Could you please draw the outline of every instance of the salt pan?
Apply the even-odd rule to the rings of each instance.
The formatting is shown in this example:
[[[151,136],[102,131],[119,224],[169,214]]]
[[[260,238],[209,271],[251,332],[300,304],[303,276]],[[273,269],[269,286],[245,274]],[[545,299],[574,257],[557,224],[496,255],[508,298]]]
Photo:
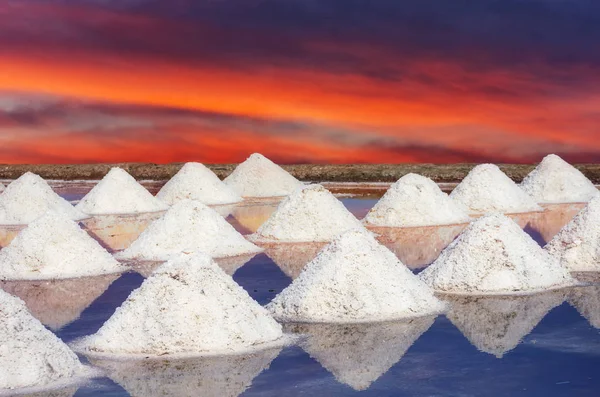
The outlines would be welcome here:
[[[156,261],[166,260],[176,254],[186,251],[200,251],[217,258],[234,256],[261,252],[261,249],[248,241],[239,233],[222,217],[212,209],[197,201],[183,200],[172,206],[162,217],[150,224],[130,246],[130,247],[115,255],[118,259],[133,260]]]
[[[473,222],[442,252],[437,260],[419,275],[422,280],[438,292],[465,294],[501,294],[538,292],[553,288],[560,288],[574,285],[575,281],[570,275],[568,270],[560,265],[559,261],[545,251],[511,219],[501,214],[489,214]]]
[[[57,279],[99,275],[120,272],[128,270],[122,266],[102,247],[73,221],[59,213],[49,212],[33,222],[27,227],[12,241],[10,245],[0,251],[0,279],[25,280]]]
[[[73,380],[84,373],[84,369],[77,357],[62,341],[46,328],[28,312],[23,301],[0,290],[0,364],[0,391],[30,388],[54,387],[59,383],[65,383]]]
[[[430,179],[420,175],[410,173],[404,176],[391,186],[384,195],[369,212],[362,222],[368,225],[392,227],[408,227],[455,224],[469,222],[470,218],[462,207],[449,198],[447,194],[441,191],[437,184]]]
[[[199,201],[207,205],[221,205],[241,202],[242,198],[229,186],[223,183],[212,171],[202,164],[190,162],[184,165],[161,189],[156,196],[159,200],[169,205],[172,205],[184,199],[189,199]]]
[[[299,189],[282,201],[272,216],[249,238],[256,241],[285,242],[328,242],[343,232],[353,229],[364,229],[361,223],[345,208],[343,204],[321,185],[315,184]]]
[[[544,248],[553,256],[559,259],[563,265],[572,271],[600,271],[600,196],[596,196],[587,205],[584,209],[580,212],[565,226],[559,232]]]
[[[245,161],[237,166],[236,168],[223,182],[231,187],[240,195],[244,197],[270,197],[287,196],[293,192],[303,184],[279,166],[260,154],[254,153]]]
[[[179,355],[227,354],[251,350],[277,341],[283,337],[281,326],[270,317],[267,311],[251,298],[244,289],[235,283],[231,277],[224,273],[212,259],[204,254],[181,254],[160,267],[133,292],[96,334],[86,338],[78,344],[85,351],[103,353],[146,356]]]
[[[51,210],[59,212],[72,219],[77,220],[83,219],[87,216],[74,207],[67,201],[54,192],[47,182],[39,176],[30,172],[28,172],[9,184],[0,196],[0,224],[8,225],[27,224]]]
[[[470,212],[475,213],[500,212],[505,213],[516,213],[536,211],[540,211],[543,209],[526,193],[495,165],[491,164],[484,164],[475,166],[457,187],[452,192],[450,196],[453,200],[467,208]]]
[[[378,243],[370,233],[360,230],[354,230],[341,235],[319,253],[316,258],[309,263],[295,280],[268,304],[267,308],[277,320],[289,322],[316,322],[341,323],[389,321],[441,313],[444,309],[444,305],[434,297],[432,291],[401,263],[393,253]]]
[[[545,157],[532,172],[525,177],[520,186],[527,193],[538,203],[559,203],[586,202],[598,194],[598,191],[591,181],[587,178],[577,169],[556,155],[552,154]]]
[[[156,198],[123,169],[116,167],[111,169],[97,185],[77,204],[76,208],[87,214],[94,215],[117,214],[128,214],[161,211],[166,210],[168,206]]]

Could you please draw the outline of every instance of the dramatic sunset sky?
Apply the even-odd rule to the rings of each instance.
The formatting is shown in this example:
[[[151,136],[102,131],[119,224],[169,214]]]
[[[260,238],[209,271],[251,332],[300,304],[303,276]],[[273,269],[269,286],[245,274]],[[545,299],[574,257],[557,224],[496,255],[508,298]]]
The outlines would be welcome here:
[[[208,163],[237,162],[256,150],[281,163],[424,162],[534,162],[552,151],[572,162],[600,162],[600,0],[60,0],[0,0],[0,163],[61,163],[147,161],[159,163],[194,160]]]

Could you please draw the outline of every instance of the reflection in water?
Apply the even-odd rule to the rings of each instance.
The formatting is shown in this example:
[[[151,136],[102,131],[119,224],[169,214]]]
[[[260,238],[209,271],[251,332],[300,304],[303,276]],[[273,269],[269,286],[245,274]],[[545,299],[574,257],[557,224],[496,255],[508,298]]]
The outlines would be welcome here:
[[[231,276],[241,267],[248,262],[255,256],[258,255],[255,253],[249,253],[251,254],[237,255],[239,256],[220,258],[214,258],[215,262],[224,270],[224,272]],[[124,262],[136,272],[146,278],[148,278],[156,268],[165,263],[165,261],[138,261],[133,260]]]
[[[293,280],[301,273],[304,268],[328,243],[318,242],[310,243],[287,243],[277,244],[273,243],[257,244],[265,249],[265,254],[289,277]]]
[[[159,360],[131,360],[125,361],[91,360],[93,364],[106,370],[110,378],[120,385],[133,397],[175,397],[200,396],[233,397],[240,395],[250,386],[254,378],[269,366],[272,360],[278,356],[280,349],[270,349],[251,354],[241,355],[202,357],[191,359]]]
[[[581,203],[573,203],[571,204],[561,204],[543,205],[547,209],[543,212],[539,213],[528,221],[525,225],[522,225],[528,233],[533,235],[534,238],[540,236],[536,240],[543,245],[550,241],[560,230],[564,226],[571,221],[573,217],[585,207],[585,204]]]
[[[0,248],[3,248],[9,245],[12,240],[18,235],[20,231],[26,227],[26,225],[13,225],[15,226],[0,225]]]
[[[77,387],[71,387],[62,389],[50,391],[33,393],[23,394],[17,395],[20,397],[71,397],[75,394],[78,389]]]
[[[334,375],[339,382],[346,384],[356,390],[365,390],[376,380],[384,374],[403,357],[406,352],[424,332],[430,328],[436,318],[431,316],[405,321],[384,323],[362,324],[287,324],[283,327],[288,331],[307,335],[307,339],[301,343],[301,347],[327,370]]]
[[[600,286],[590,286],[586,287],[574,288],[568,295],[567,300],[594,328],[600,329]]]
[[[468,224],[462,224],[458,225],[432,226],[421,227],[397,228],[369,227],[369,229],[378,235],[377,240],[389,249],[408,267],[412,269],[422,268],[430,264],[439,256],[440,252],[450,244],[465,228]]]
[[[255,233],[258,229],[276,210],[279,204],[279,200],[272,201],[266,201],[255,203],[249,203],[236,206],[232,213],[233,217],[244,230],[241,230],[242,234],[250,234]]]
[[[95,238],[109,250],[113,252],[127,248],[132,242],[136,240],[149,224],[163,215],[164,212],[157,212],[127,215],[99,215],[82,222],[85,228],[91,236]]]
[[[236,206],[236,204],[226,204],[224,205],[209,205],[208,207],[212,208],[214,210],[218,213],[225,218],[227,218],[233,211]]]
[[[58,330],[79,318],[82,312],[107,290],[112,283],[122,275],[114,275],[98,276],[73,279],[38,281],[0,281],[0,288],[9,293],[22,299],[33,316],[52,330]]]
[[[448,318],[478,350],[494,355],[499,358],[517,346],[524,337],[530,333],[549,311],[563,302],[565,298],[565,291],[555,291],[546,293],[524,296],[467,297],[451,296],[442,296],[450,305],[450,311],[446,314]]]

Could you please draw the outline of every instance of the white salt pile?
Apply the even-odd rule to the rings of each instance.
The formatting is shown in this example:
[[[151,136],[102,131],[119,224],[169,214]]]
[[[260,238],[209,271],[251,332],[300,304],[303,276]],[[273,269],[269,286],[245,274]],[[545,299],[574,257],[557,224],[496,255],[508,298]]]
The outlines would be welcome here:
[[[384,374],[403,357],[406,352],[424,332],[428,330],[433,323],[435,317],[426,317],[400,322],[369,324],[302,324],[293,326],[293,332],[308,335],[307,340],[300,345],[309,355],[335,376],[336,380],[351,387],[355,390],[366,390],[375,381]]]
[[[129,214],[162,211],[168,209],[167,205],[155,197],[134,179],[131,175],[121,168],[112,168],[96,186],[77,204],[76,208],[87,214],[93,215],[116,214]]]
[[[92,238],[74,222],[59,213],[50,212],[32,222],[12,241],[10,245],[0,251],[0,279],[25,280],[57,279],[99,275],[126,271],[125,267],[121,266],[99,243]]]
[[[243,197],[272,197],[287,196],[303,185],[303,184],[282,168],[260,154],[254,153],[246,160],[237,166],[235,170],[227,177],[222,181]]]
[[[0,193],[5,190],[5,185],[2,183],[0,183]]]
[[[0,393],[16,389],[54,387],[61,383],[66,383],[83,374],[84,369],[77,357],[62,341],[46,328],[28,312],[23,301],[0,290],[0,364]]]
[[[322,185],[314,184],[299,189],[282,201],[272,216],[249,238],[256,241],[273,242],[328,242],[343,232],[354,229],[364,229],[361,222],[337,199],[326,189]]]
[[[189,162],[184,165],[161,189],[156,196],[159,200],[169,205],[172,205],[182,200],[189,199],[199,201],[207,205],[220,205],[242,202],[242,197],[235,192],[232,188],[224,183],[207,167],[200,163]]]
[[[437,260],[419,275],[422,280],[438,292],[462,294],[496,294],[529,293],[570,286],[576,283],[567,269],[562,266],[558,260],[545,251],[511,219],[501,214],[489,214],[473,222],[442,252]]]
[[[587,205],[584,209],[580,212],[565,226],[560,231],[544,248],[553,256],[559,259],[562,265],[573,271],[600,271],[600,196],[596,196]]]
[[[409,173],[401,178],[389,188],[385,194],[368,213],[362,222],[368,225],[388,227],[408,227],[455,224],[469,222],[470,218],[462,207],[449,198],[447,194],[441,191],[437,184],[430,179],[420,175]]]
[[[115,255],[118,259],[133,260],[158,261],[167,260],[174,255],[185,251],[189,252],[196,251],[203,252],[215,258],[226,257],[262,252],[262,249],[249,242],[215,211],[200,202],[188,200],[183,200],[172,206],[162,217],[150,224],[128,248]]]
[[[598,191],[591,181],[587,178],[577,169],[556,155],[552,154],[545,157],[537,167],[525,177],[520,186],[527,193],[538,203],[559,203],[586,202],[598,194]]]
[[[134,291],[97,333],[81,341],[78,346],[87,352],[107,353],[113,355],[142,355],[146,356],[181,355],[226,354],[246,351],[272,344],[283,337],[281,326],[269,316],[268,312],[249,296],[245,290],[234,282],[208,255],[198,254],[181,254],[160,267]]]
[[[370,233],[358,229],[343,234],[322,250],[304,269],[296,279],[266,306],[277,320],[289,322],[317,322],[340,323],[388,321],[441,313],[445,305],[434,297],[432,291],[401,263],[393,253],[378,243]]]
[[[450,197],[459,204],[467,208],[468,212],[475,213],[497,212],[508,213],[516,213],[536,211],[540,211],[543,209],[526,193],[495,165],[491,164],[484,164],[475,166],[457,187],[451,192]]]
[[[0,196],[0,224],[28,224],[48,211],[55,211],[63,214],[71,219],[78,220],[85,218],[87,216],[75,208],[67,201],[54,192],[47,182],[39,176],[30,172],[28,172],[9,184]]]
[[[576,288],[569,293],[568,300],[569,304],[573,306],[594,328],[600,329],[600,286],[588,286],[586,287]]]
[[[558,306],[564,301],[564,293],[557,291],[547,293],[515,297],[449,297],[450,309],[446,316],[477,349],[500,358],[506,353],[516,347],[524,337],[530,333],[549,311]]]
[[[279,353],[279,349],[270,349],[250,354],[238,355],[214,356],[175,360],[124,360],[102,361],[94,360],[93,364],[107,370],[109,377],[124,388],[131,397],[184,397],[188,396],[221,397],[237,397],[250,387],[253,380],[264,370],[268,368],[271,362]]]

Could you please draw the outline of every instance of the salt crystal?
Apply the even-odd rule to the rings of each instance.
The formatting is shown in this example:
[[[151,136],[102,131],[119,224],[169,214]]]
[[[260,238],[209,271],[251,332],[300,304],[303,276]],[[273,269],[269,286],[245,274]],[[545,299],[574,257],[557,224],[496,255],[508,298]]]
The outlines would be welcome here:
[[[534,170],[525,177],[520,186],[527,193],[538,203],[559,203],[586,202],[598,194],[598,191],[591,181],[587,178],[577,169],[556,155],[550,154],[543,159]]]
[[[153,212],[166,210],[168,206],[156,198],[123,169],[116,167],[110,170],[96,186],[85,196],[81,200],[75,207],[86,214],[94,215],[117,214],[127,214]]]
[[[364,229],[361,223],[345,208],[343,204],[321,185],[315,184],[300,188],[281,202],[277,209],[272,215],[250,238],[257,241],[286,242],[325,242],[333,240],[337,235],[352,229]]]
[[[128,270],[119,264],[99,243],[92,238],[73,221],[56,212],[49,212],[33,222],[20,232],[10,245],[0,251],[0,279],[25,280],[57,279],[90,276],[120,272]]]
[[[287,196],[293,192],[303,184],[282,168],[260,154],[255,153],[237,167],[223,182],[231,187],[240,195],[244,197],[270,197]]]
[[[433,323],[434,317],[429,316],[400,322],[369,324],[292,324],[293,332],[307,334],[307,340],[300,345],[309,355],[335,376],[336,380],[351,387],[355,390],[366,390],[376,380],[384,374],[403,357],[406,352],[424,332],[428,330]]]
[[[160,356],[164,355],[225,354],[247,351],[274,343],[283,337],[281,326],[229,276],[223,272],[211,258],[201,253],[179,255],[160,267],[134,291],[97,333],[77,343],[84,351],[122,355],[141,355]]]
[[[58,384],[69,382],[80,376],[84,373],[84,369],[77,357],[64,343],[29,313],[23,301],[0,290],[0,393],[10,390],[34,388],[54,387]]]
[[[74,207],[67,201],[54,192],[47,182],[39,176],[30,172],[28,172],[9,184],[0,196],[0,224],[8,225],[27,224],[51,210],[59,212],[72,219],[77,220],[84,219],[86,215]]]
[[[500,358],[509,351],[515,348],[525,336],[529,334],[550,310],[564,302],[564,296],[562,292],[555,291],[547,293],[526,296],[510,297],[448,297],[450,309],[446,316],[477,349]]]
[[[570,275],[569,271],[560,264],[558,260],[547,253],[511,219],[501,214],[490,214],[480,218],[472,223],[443,251],[435,262],[419,274],[420,278],[438,292],[466,294],[495,294],[528,293],[574,285],[575,281]]]
[[[470,212],[475,213],[499,212],[506,213],[516,213],[536,211],[540,211],[543,209],[526,193],[495,165],[491,164],[483,164],[475,167],[469,173],[457,187],[450,193],[450,198],[467,208]]]
[[[241,202],[242,198],[229,186],[223,183],[212,171],[202,164],[190,162],[184,165],[161,189],[157,194],[156,197],[168,205],[172,205],[184,199],[189,199],[199,201],[207,205],[221,205]]]
[[[596,196],[569,223],[562,228],[559,232],[544,248],[553,256],[559,259],[562,265],[573,271],[600,271],[600,196]]]
[[[387,321],[436,314],[444,310],[444,305],[433,296],[433,292],[402,264],[392,252],[378,243],[371,234],[363,230],[354,230],[341,235],[319,253],[315,259],[309,262],[297,278],[267,305],[268,310],[279,320],[289,322],[341,322],[346,323]]]
[[[168,260],[171,256],[186,251],[199,251],[210,255],[215,258],[226,257],[262,252],[261,249],[248,241],[214,210],[199,202],[190,200],[183,200],[172,206],[162,217],[150,224],[128,248],[115,255],[118,259],[152,261]]]
[[[384,195],[369,212],[362,222],[368,225],[391,227],[408,227],[455,224],[469,222],[470,218],[461,206],[456,204],[447,194],[441,191],[437,184],[430,179],[420,175],[409,173],[401,178],[389,188]]]

